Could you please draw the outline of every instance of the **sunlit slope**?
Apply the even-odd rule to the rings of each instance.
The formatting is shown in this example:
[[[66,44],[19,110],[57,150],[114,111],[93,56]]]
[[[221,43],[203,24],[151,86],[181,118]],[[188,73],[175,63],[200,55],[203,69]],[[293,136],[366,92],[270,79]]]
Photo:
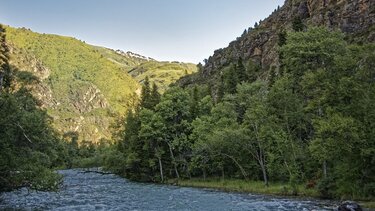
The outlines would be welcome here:
[[[110,135],[108,128],[114,117],[124,114],[127,109],[134,104],[135,94],[140,87],[137,81],[132,78],[121,66],[107,59],[93,47],[85,43],[74,38],[55,35],[42,34],[36,33],[24,28],[18,29],[7,27],[7,37],[11,50],[11,63],[20,70],[32,72],[39,77],[41,82],[35,86],[34,93],[41,101],[42,106],[46,107],[50,115],[53,117],[56,127],[63,133],[70,131],[74,131],[79,133],[81,139],[85,139],[89,141],[96,141],[102,138],[108,138]]]

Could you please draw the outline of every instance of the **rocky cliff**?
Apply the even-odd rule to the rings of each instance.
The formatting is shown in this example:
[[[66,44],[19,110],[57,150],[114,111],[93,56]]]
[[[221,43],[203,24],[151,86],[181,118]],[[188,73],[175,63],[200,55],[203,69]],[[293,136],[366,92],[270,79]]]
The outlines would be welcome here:
[[[246,61],[251,60],[260,65],[264,70],[277,69],[279,65],[277,47],[280,32],[291,30],[293,20],[300,19],[307,27],[316,26],[325,26],[334,29],[339,29],[348,35],[348,40],[355,42],[375,42],[375,0],[286,0],[284,4],[281,8],[277,8],[269,17],[262,21],[254,28],[250,27],[241,37],[230,43],[228,47],[221,49],[215,51],[213,55],[208,58],[200,73],[190,76],[182,78],[178,83],[183,86],[193,83],[204,83],[215,78],[223,67],[236,60],[240,57]],[[270,74],[266,72],[263,76],[267,78]]]

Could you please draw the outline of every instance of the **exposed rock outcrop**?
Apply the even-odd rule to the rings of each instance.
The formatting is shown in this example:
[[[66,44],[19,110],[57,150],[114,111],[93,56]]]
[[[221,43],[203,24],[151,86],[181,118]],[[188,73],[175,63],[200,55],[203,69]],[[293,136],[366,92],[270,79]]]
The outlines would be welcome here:
[[[82,85],[79,89],[71,90],[70,91],[70,102],[79,113],[86,113],[92,111],[93,109],[100,108],[107,108],[109,104],[108,103],[104,96],[98,88],[94,85],[90,83],[86,83],[88,84],[82,84]]]
[[[209,57],[199,75],[193,76],[188,76],[180,80],[179,84],[183,86],[193,83],[205,82],[211,79],[225,66],[232,61],[236,61],[240,56],[245,60],[251,60],[261,65],[263,69],[278,69],[279,64],[277,51],[278,35],[282,30],[291,30],[293,20],[298,17],[308,26],[326,26],[332,29],[338,29],[347,34],[350,40],[361,42],[375,42],[375,1],[371,0],[286,0],[283,6],[274,11],[269,17],[262,21],[255,29],[249,27],[248,31],[229,44],[229,46],[223,49],[216,50],[213,55]]]

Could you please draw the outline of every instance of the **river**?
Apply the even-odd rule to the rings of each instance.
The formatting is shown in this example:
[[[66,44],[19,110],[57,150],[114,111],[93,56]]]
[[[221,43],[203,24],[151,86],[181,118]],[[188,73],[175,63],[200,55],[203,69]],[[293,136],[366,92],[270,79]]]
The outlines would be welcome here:
[[[64,176],[64,184],[62,188],[59,192],[41,192],[31,191],[29,192],[25,189],[4,193],[0,197],[0,210],[12,210],[16,209],[25,210],[213,210],[217,211],[222,210],[325,210],[333,210],[335,206],[328,201],[311,200],[303,199],[291,199],[279,197],[249,194],[234,193],[230,193],[205,189],[179,187],[164,185],[135,183],[111,174],[86,173],[78,169],[58,171]]]

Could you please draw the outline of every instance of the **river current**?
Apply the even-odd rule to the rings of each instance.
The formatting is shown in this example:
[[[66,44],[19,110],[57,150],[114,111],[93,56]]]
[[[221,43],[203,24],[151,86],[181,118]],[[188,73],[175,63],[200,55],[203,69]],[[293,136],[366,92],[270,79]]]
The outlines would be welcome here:
[[[30,191],[23,189],[6,193],[0,194],[0,210],[213,210],[217,211],[222,210],[309,210],[334,210],[335,206],[332,202],[306,199],[292,199],[279,197],[250,194],[232,193],[204,189],[180,187],[164,185],[135,183],[111,174],[86,173],[78,169],[58,171],[64,176],[64,184],[62,188],[59,192],[44,192]]]

